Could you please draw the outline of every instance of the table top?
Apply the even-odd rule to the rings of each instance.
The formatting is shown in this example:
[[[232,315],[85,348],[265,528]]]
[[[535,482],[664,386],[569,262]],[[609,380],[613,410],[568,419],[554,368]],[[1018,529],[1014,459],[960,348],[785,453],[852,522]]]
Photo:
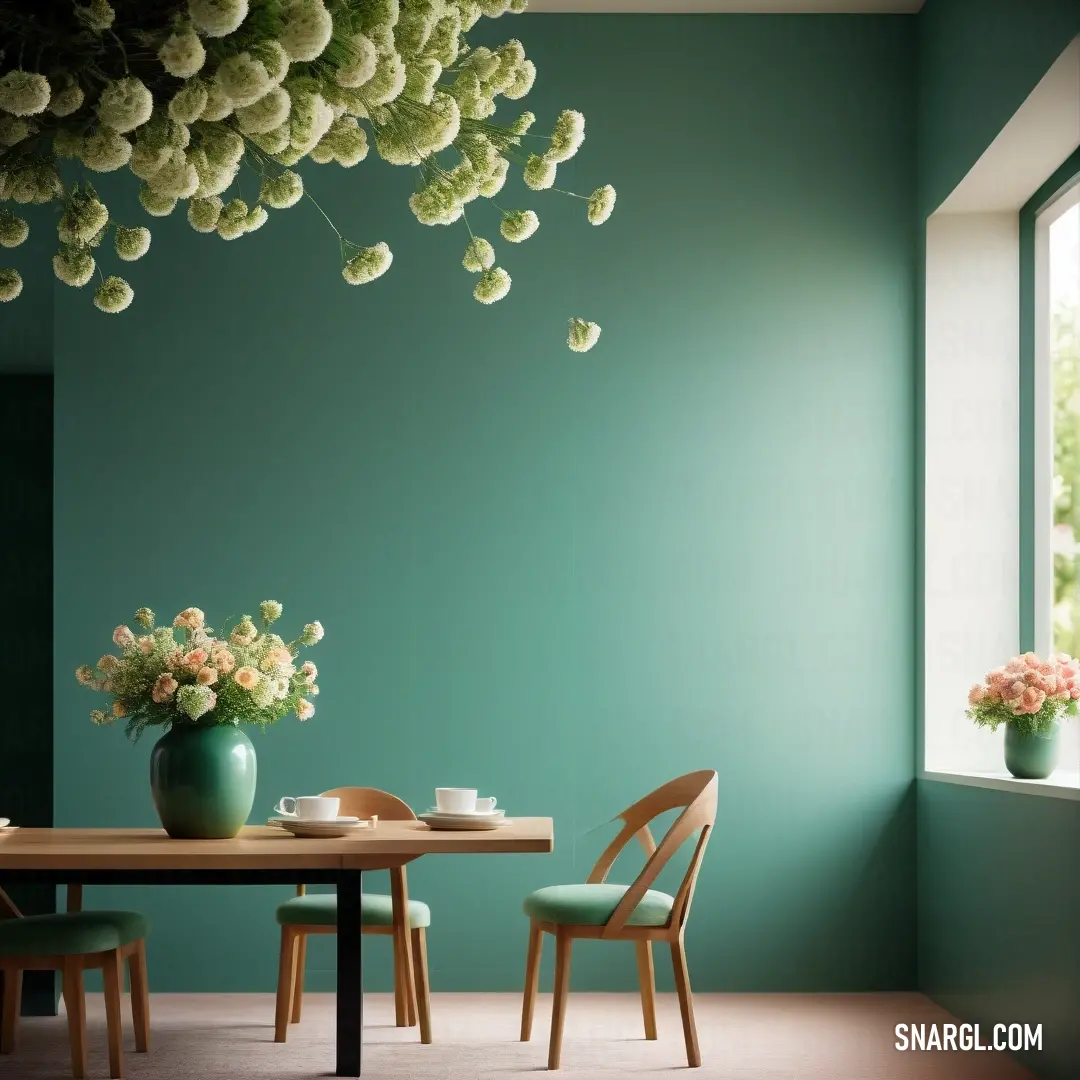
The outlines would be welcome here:
[[[517,818],[496,830],[472,831],[434,830],[417,821],[381,821],[372,829],[359,829],[345,837],[329,839],[297,839],[276,826],[246,826],[234,840],[173,840],[161,829],[69,828],[44,829],[22,828],[0,835],[0,877],[5,870],[194,870],[363,869],[405,862],[428,853],[549,853],[554,847],[552,818]]]

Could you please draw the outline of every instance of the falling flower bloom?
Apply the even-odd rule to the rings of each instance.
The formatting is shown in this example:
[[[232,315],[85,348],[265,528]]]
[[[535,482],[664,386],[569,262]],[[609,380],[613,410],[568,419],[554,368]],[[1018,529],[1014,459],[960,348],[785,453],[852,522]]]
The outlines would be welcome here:
[[[588,219],[593,225],[599,225],[607,221],[613,211],[616,200],[616,191],[611,185],[605,185],[595,190],[588,202],[588,209],[587,213]]]
[[[118,700],[113,702],[112,710],[114,717],[121,718],[127,715],[127,709],[125,705],[122,701]]]
[[[353,285],[358,285],[368,283],[383,275],[389,268],[393,259],[392,252],[384,241],[374,246],[361,249],[359,253],[345,264],[342,273],[345,281]]]
[[[561,163],[571,159],[577,152],[584,140],[585,117],[575,110],[564,110],[559,116],[554,127],[550,146],[543,156],[550,162]]]
[[[97,726],[104,726],[113,722],[115,718],[106,714],[100,710],[93,710],[90,715],[92,723]]]
[[[576,317],[569,320],[568,344],[571,350],[578,352],[587,352],[596,344],[601,333],[601,327],[595,323]]]
[[[0,302],[6,302],[16,299],[22,291],[23,285],[22,277],[17,270],[9,269],[0,269]]]
[[[0,213],[0,245],[6,248],[15,248],[22,244],[28,237],[30,229],[27,222],[9,211],[3,210]]]
[[[320,622],[316,621],[304,626],[300,639],[301,643],[307,646],[311,646],[321,641],[324,636],[324,630]]]
[[[82,665],[76,669],[76,679],[81,685],[90,686],[94,685],[95,677],[93,669],[86,665]]]
[[[504,298],[510,291],[512,280],[509,274],[501,267],[495,267],[484,272],[476,286],[473,294],[476,300],[484,304],[492,304]]]
[[[137,622],[146,629],[152,629],[155,616],[152,610],[146,607],[141,607],[136,612],[134,617]]]
[[[474,237],[469,243],[466,248],[462,263],[464,268],[470,272],[479,273],[489,269],[494,265],[495,253],[493,246],[486,239],[479,237]]]
[[[95,293],[94,298],[94,304],[102,311],[108,313],[118,313],[123,311],[131,304],[134,294],[132,289],[128,282],[117,276],[108,276]]]
[[[115,248],[118,256],[125,261],[134,261],[142,257],[149,250],[151,239],[150,231],[144,227],[127,228],[119,226],[116,231]]]
[[[521,242],[529,238],[537,231],[539,224],[538,216],[531,210],[524,211],[508,211],[504,213],[500,229],[501,235],[507,240],[513,242]]]
[[[314,704],[302,698],[298,702],[296,708],[296,713],[300,721],[306,721],[315,715],[315,708]]]
[[[29,116],[43,113],[48,106],[51,94],[51,88],[47,79],[42,75],[18,69],[13,69],[0,78],[0,109],[15,116]]]

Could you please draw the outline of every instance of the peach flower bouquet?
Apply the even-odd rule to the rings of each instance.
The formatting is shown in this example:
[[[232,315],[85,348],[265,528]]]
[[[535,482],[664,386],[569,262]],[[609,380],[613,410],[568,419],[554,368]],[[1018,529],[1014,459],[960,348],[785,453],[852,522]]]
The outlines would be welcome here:
[[[319,621],[306,624],[297,639],[287,642],[270,628],[282,614],[282,604],[265,600],[260,606],[261,627],[247,614],[232,629],[219,637],[206,623],[204,612],[191,606],[177,614],[171,626],[155,627],[153,610],[142,608],[134,615],[142,634],[120,624],[111,636],[118,653],[104,654],[94,667],[80,666],[75,673],[80,684],[113,697],[110,710],[93,710],[91,722],[103,726],[125,718],[127,736],[137,739],[147,727],[202,724],[253,724],[264,728],[291,713],[304,722],[315,714],[312,698],[319,694],[316,665],[309,661],[297,664],[300,648],[317,644],[325,634]]]
[[[1044,660],[1031,651],[988,673],[983,683],[973,686],[969,692],[967,716],[976,723],[994,730],[1003,723],[1013,725],[1021,735],[1046,735],[1056,722],[1077,713],[1080,696],[1080,661],[1062,652]]]

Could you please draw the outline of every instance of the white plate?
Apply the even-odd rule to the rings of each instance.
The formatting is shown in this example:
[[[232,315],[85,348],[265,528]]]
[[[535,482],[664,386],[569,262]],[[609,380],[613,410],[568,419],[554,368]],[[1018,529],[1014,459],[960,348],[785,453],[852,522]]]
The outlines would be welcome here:
[[[0,829],[8,827],[10,824],[10,819],[5,817],[0,817]]]
[[[280,823],[283,830],[298,838],[335,838],[344,836],[370,827],[370,822],[357,820],[353,823],[343,823],[337,824],[326,822],[315,824],[284,821]]]
[[[302,819],[280,816],[276,816],[269,819],[269,823],[280,824],[290,824],[308,826],[328,826],[355,825],[362,819],[354,816],[344,816],[331,819]]]
[[[508,819],[494,815],[452,815],[428,813],[419,815],[419,820],[433,829],[440,829],[462,831],[474,830],[479,831],[497,829],[513,823]]]
[[[505,816],[505,809],[497,809],[490,811],[470,811],[460,812],[442,811],[436,807],[432,807],[427,811],[427,815],[442,818],[468,818],[484,820],[493,819]]]

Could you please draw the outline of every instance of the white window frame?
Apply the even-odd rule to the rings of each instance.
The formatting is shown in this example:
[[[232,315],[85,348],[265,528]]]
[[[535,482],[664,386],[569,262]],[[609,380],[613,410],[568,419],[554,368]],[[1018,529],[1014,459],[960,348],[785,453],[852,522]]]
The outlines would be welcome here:
[[[1034,607],[1034,651],[1042,657],[1053,653],[1053,585],[1054,567],[1052,549],[1054,451],[1052,376],[1050,349],[1051,314],[1049,299],[1050,254],[1049,235],[1051,226],[1080,202],[1080,176],[1065,191],[1039,212],[1035,225],[1034,306],[1034,370],[1033,465],[1034,517],[1033,526],[1034,560],[1033,592]]]

